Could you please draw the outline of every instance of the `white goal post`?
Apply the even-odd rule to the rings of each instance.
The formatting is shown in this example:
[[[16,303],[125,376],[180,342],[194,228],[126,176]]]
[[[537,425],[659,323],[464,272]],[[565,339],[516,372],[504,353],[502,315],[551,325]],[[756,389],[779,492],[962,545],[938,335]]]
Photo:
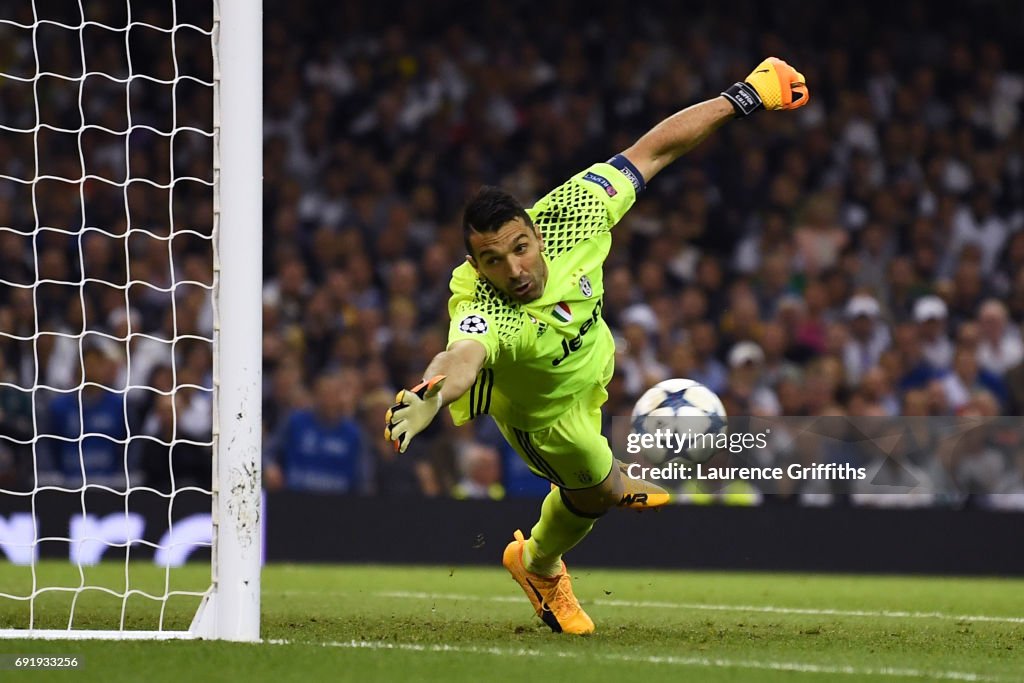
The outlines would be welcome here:
[[[0,504],[5,497],[20,514],[0,512],[0,571],[7,564],[30,571],[31,589],[23,592],[0,584],[0,638],[212,639],[260,641],[260,575],[263,556],[261,462],[262,396],[262,0],[206,0],[212,14],[202,28],[179,20],[179,11],[195,14],[196,0],[77,0],[78,21],[49,19],[37,12],[44,0],[24,0],[21,14],[0,9],[0,40],[6,31],[30,36],[34,51],[42,33],[67,34],[79,75],[49,73],[35,54],[35,72],[7,73],[0,59],[0,115],[4,115],[2,87],[25,88],[35,100],[35,119],[0,118],[0,147],[16,137],[35,154],[10,172],[0,159],[0,202],[31,198],[19,207],[34,218],[20,225],[0,210],[0,244],[21,244],[31,255],[28,280],[0,271],[0,313],[5,299],[31,296],[34,309],[41,304],[40,287],[67,287],[80,303],[82,320],[54,332],[45,330],[39,309],[34,311],[34,328],[6,328],[0,315],[0,349],[28,349],[18,368],[6,368],[0,356],[0,389],[31,405],[32,435],[0,432],[0,452],[30,453],[32,478],[24,489],[5,484],[0,456]],[[170,553],[186,544],[209,548],[212,566],[208,589],[172,590]],[[132,381],[133,344],[141,340],[169,351],[172,380],[167,390]],[[97,283],[120,294],[127,332],[90,329],[85,289]],[[167,491],[134,481],[129,465],[131,449],[147,442],[164,449],[171,479]],[[139,27],[166,43],[173,78],[132,72],[133,32]],[[99,433],[86,427],[83,390],[104,391],[123,407],[125,434]],[[170,404],[171,437],[130,428],[128,403],[141,392]],[[88,122],[84,92],[98,81],[122,89],[122,125]],[[43,79],[54,88],[77,88],[78,127],[44,121],[39,100]],[[87,55],[86,31],[118,36],[127,59],[127,75],[97,73],[87,66],[110,55]],[[134,323],[132,299],[140,289],[151,296],[166,295],[172,330],[165,338]],[[54,224],[42,218],[44,183],[59,183],[81,200],[81,223]],[[178,184],[209,188],[213,209],[206,228],[197,230],[175,215]],[[168,529],[159,542],[144,539],[129,510],[129,497],[137,494],[164,502]],[[170,281],[139,281],[129,250],[135,239],[158,245],[170,262]],[[209,488],[175,482],[175,447],[191,447],[212,454]],[[97,382],[87,372],[87,337],[124,353],[120,384]],[[122,280],[101,281],[89,272],[85,244],[91,240],[122,244]],[[88,167],[91,134],[123,138],[120,178],[100,177]],[[208,496],[212,507],[196,542],[181,540],[187,526],[171,516],[177,496]],[[178,120],[179,86],[212,89],[212,115],[205,129]],[[90,480],[85,456],[89,439],[110,444],[120,453],[119,483]],[[147,102],[133,103],[133,84],[170,91],[170,127],[165,130],[143,117],[133,121],[133,109],[144,110]],[[206,40],[212,51],[212,78],[179,75],[179,28],[187,40]],[[123,195],[123,226],[96,225],[86,216],[87,195],[96,187]],[[38,548],[58,543],[77,568],[77,586],[48,586]],[[48,480],[41,476],[41,457],[48,442],[50,448],[77,447],[81,479]],[[161,209],[167,232],[133,220],[133,192],[141,184],[167,195],[167,206]],[[45,395],[76,399],[77,436],[57,436],[44,430],[48,400]],[[59,173],[42,168],[40,141],[50,135],[65,135],[81,170]],[[47,385],[40,358],[54,356],[49,345],[69,347],[81,374],[65,386]],[[106,548],[123,553],[123,589],[89,583],[90,550],[98,560]],[[120,621],[107,628],[75,621],[90,590],[120,603]],[[151,553],[166,572],[162,592],[133,587],[130,575],[135,558],[133,547]],[[42,533],[40,508],[51,494],[81,501],[64,532]],[[210,309],[209,333],[178,327],[184,293],[201,291]],[[177,401],[179,390],[203,399],[191,405],[208,405],[205,436],[194,438],[178,430],[187,419]],[[210,256],[195,259],[213,269],[201,279],[175,260],[176,236],[203,243]],[[190,163],[212,151],[212,165],[203,176],[176,171],[175,145],[187,146],[189,135],[199,141]],[[65,628],[40,622],[36,603],[58,594],[71,600]],[[189,626],[164,627],[167,602],[183,595],[199,604]],[[176,366],[196,346],[213,361],[202,381],[182,379]],[[140,628],[124,617],[134,599],[152,602],[160,612],[155,628]],[[140,130],[156,147],[169,145],[170,172],[159,169],[131,139]],[[59,240],[78,262],[49,272],[40,252]],[[96,491],[103,496],[123,498],[123,512],[94,513],[88,505]],[[169,7],[170,27],[145,23],[159,3]],[[127,16],[121,25],[108,25],[96,16]],[[136,164],[151,169],[152,177],[135,174]],[[111,517],[113,533],[96,532]],[[4,612],[5,601],[18,607]]]
[[[215,253],[215,305],[214,366],[215,385],[212,586],[191,629],[197,636],[258,642],[260,626],[260,571],[262,559],[262,479],[261,456],[262,386],[262,0],[218,0],[214,3],[215,99],[214,113]]]

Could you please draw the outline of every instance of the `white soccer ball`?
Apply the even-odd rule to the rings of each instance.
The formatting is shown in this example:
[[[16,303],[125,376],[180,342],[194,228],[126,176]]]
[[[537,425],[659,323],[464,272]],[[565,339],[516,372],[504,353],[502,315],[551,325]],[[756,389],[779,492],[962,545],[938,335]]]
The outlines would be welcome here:
[[[632,438],[640,447],[639,452],[651,463],[657,465],[676,460],[689,463],[704,463],[726,447],[728,437],[726,413],[720,398],[704,385],[691,379],[675,378],[660,382],[645,392],[635,404],[632,414]]]

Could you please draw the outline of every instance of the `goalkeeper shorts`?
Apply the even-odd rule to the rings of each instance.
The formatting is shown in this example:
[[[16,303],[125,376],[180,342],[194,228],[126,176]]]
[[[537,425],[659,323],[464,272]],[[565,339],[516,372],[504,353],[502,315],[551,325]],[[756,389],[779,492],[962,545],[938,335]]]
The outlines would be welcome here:
[[[495,421],[505,438],[535,474],[566,490],[583,489],[597,485],[607,477],[613,464],[613,453],[607,440],[601,433],[601,406],[609,397],[603,385],[597,385],[553,424],[545,429],[529,432]]]

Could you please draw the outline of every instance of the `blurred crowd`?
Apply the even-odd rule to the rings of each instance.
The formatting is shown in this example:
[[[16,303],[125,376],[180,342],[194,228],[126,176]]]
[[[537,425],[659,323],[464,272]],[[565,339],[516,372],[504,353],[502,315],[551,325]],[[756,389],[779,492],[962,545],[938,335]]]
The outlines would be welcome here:
[[[37,485],[79,486],[82,482],[116,489],[144,484],[161,491],[211,484],[213,219],[211,6],[193,2],[179,9],[176,30],[167,4],[133,2],[129,32],[127,3],[65,3],[42,1],[0,9],[0,72],[0,488],[31,490]]]
[[[1020,416],[1024,407],[1024,66],[1018,49],[1024,10],[1015,2],[975,1],[949,8],[921,0],[897,4],[880,15],[861,3],[735,2],[727,14],[711,3],[547,3],[338,3],[265,0],[264,417],[267,488],[489,498],[543,494],[547,483],[531,476],[488,420],[456,431],[444,416],[401,457],[382,438],[382,416],[399,388],[412,385],[446,341],[448,277],[464,257],[459,210],[482,183],[503,186],[528,205],[576,172],[622,150],[661,119],[730,85],[767,55],[783,57],[805,74],[812,95],[809,105],[790,114],[761,114],[727,125],[655,179],[618,226],[605,272],[605,318],[616,334],[618,359],[605,415],[626,415],[642,390],[665,377],[692,377],[719,393],[729,414],[765,416]],[[0,179],[0,232],[0,383],[67,388],[80,383],[71,357],[63,379],[50,380],[63,336],[23,341],[37,331],[95,331],[119,381],[143,384],[143,372],[119,339],[132,333],[188,339],[150,351],[148,370],[168,387],[191,386],[175,399],[151,390],[121,403],[126,432],[150,434],[164,409],[174,432],[205,448],[209,426],[181,422],[208,401],[210,244],[210,140],[200,134],[152,135],[17,133],[36,124],[32,85],[0,79],[0,174],[79,178],[81,166],[118,184],[37,182],[37,189]],[[130,123],[210,129],[210,88],[179,78],[177,89],[139,79]],[[198,31],[181,30],[177,66],[153,39],[138,42],[158,78],[210,74]],[[87,77],[83,90],[84,116],[112,130],[125,129],[124,85]],[[80,129],[78,83],[40,78],[41,113]],[[32,33],[4,27],[0,71],[31,67]],[[37,42],[57,68],[80,73],[79,53],[44,35]],[[101,55],[88,70],[124,70],[124,49],[95,32]],[[6,435],[23,400],[26,393],[5,389],[0,414]],[[92,266],[123,286],[30,284],[92,277]],[[1004,447],[1001,461],[1009,478],[1021,468],[1018,450]],[[128,182],[148,172],[174,191]],[[28,435],[51,409],[29,410]],[[0,439],[0,457],[26,446]],[[123,284],[142,278],[161,283],[160,289]]]

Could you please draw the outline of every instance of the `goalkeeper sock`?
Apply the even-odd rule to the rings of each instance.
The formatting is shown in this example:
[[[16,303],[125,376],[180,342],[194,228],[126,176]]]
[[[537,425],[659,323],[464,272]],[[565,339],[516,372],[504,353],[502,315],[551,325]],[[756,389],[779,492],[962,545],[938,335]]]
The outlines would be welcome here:
[[[581,541],[592,529],[595,519],[578,515],[567,507],[561,489],[554,489],[545,497],[542,507],[540,519],[532,529],[530,538],[526,541],[523,553],[524,567],[531,573],[549,577],[557,575],[561,570],[562,555]]]

